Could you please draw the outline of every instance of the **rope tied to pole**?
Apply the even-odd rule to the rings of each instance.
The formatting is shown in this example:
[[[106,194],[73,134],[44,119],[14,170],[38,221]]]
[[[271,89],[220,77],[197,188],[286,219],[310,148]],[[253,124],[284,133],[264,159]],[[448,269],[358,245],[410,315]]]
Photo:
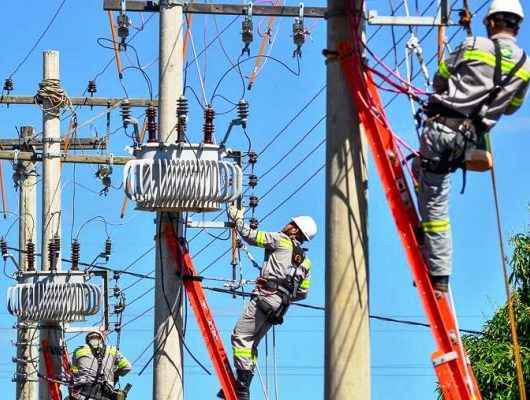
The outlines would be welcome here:
[[[43,79],[39,84],[39,89],[34,97],[35,103],[41,106],[43,112],[55,117],[59,117],[62,107],[71,107],[72,105],[71,101],[67,94],[61,86],[59,79]]]

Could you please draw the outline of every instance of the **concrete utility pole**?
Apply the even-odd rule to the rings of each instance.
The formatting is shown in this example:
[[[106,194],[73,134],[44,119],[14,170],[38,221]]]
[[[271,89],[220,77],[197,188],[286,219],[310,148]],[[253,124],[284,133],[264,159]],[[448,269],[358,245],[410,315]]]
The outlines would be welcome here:
[[[46,99],[43,103],[43,148],[43,188],[42,197],[43,201],[42,212],[42,240],[41,244],[42,260],[42,270],[47,271],[61,268],[61,255],[59,250],[55,257],[56,262],[51,264],[48,256],[48,245],[57,238],[61,237],[60,221],[61,213],[61,165],[60,152],[61,148],[60,137],[60,125],[59,110],[52,105]],[[47,340],[52,354],[53,366],[55,375],[60,374],[61,368],[59,345],[59,326],[49,326],[41,328],[40,342]],[[43,84],[47,86],[47,82],[58,82],[60,78],[59,69],[59,51],[44,51],[43,56]],[[47,381],[40,379],[39,394],[39,400],[49,400]],[[47,372],[41,356],[41,373],[46,376]]]
[[[19,320],[17,331],[17,367],[16,400],[36,400],[38,391],[37,376],[33,362],[28,361],[37,358],[34,350],[38,347],[38,337],[35,337],[36,325],[27,323],[23,326],[19,325],[23,322]],[[37,177],[35,171],[35,163],[30,161],[29,162],[19,161],[17,168],[19,179],[19,249],[25,249],[28,242],[36,243],[37,236],[36,233],[36,183]],[[25,125],[21,130],[20,138],[22,142],[31,140],[35,134],[34,128]],[[21,271],[28,271],[28,266],[26,256],[23,252],[19,252],[19,266]]]
[[[177,274],[174,260],[170,256],[164,236],[164,232],[168,229],[173,229],[177,232],[181,232],[180,214],[157,213],[155,304],[155,313],[154,328],[155,338],[154,347],[153,400],[176,400],[183,399],[183,372],[181,335],[182,329],[181,310],[182,298],[181,294],[182,283]],[[182,5],[178,5],[171,0],[160,1],[160,55],[159,78],[159,125],[160,143],[165,144],[174,143],[176,138],[176,101],[182,92],[183,54],[183,44],[181,32],[182,20]]]
[[[367,169],[364,144],[351,97],[346,93],[348,85],[338,61],[330,60],[327,65],[327,114],[326,179],[326,312],[325,335],[325,400],[370,400],[370,352],[367,253],[368,249],[367,226]],[[351,29],[344,11],[348,6],[344,0],[328,0],[328,11],[331,16],[328,20],[328,50],[336,51],[340,40],[351,40]],[[361,7],[362,1],[356,0],[356,7]]]

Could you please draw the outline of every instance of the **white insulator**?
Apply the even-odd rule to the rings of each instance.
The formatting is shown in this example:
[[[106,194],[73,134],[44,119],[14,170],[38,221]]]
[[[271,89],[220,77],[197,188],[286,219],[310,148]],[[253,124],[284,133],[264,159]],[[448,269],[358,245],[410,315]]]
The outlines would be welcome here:
[[[86,317],[97,314],[100,308],[102,300],[102,291],[99,286],[85,282],[84,275],[62,273],[52,274],[36,273],[34,274],[25,274],[24,281],[8,289],[7,298],[7,306],[9,313],[24,321],[33,322],[66,322],[83,321]]]
[[[146,146],[139,159],[127,162],[124,169],[124,185],[125,192],[129,198],[137,203],[137,208],[143,210],[156,210],[179,211],[189,210],[200,211],[207,211],[219,209],[221,204],[234,201],[242,194],[243,174],[241,168],[233,162],[219,160],[219,147],[214,145],[183,145],[155,150]]]

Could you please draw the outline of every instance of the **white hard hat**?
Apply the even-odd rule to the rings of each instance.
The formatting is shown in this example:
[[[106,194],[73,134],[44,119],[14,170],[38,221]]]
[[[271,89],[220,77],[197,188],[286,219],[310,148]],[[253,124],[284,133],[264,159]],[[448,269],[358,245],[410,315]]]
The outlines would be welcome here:
[[[89,339],[94,336],[99,336],[99,337],[103,342],[105,341],[105,337],[103,333],[101,331],[95,330],[93,330],[88,332],[85,338],[85,342],[88,344]]]
[[[523,8],[519,0],[493,0],[488,11],[487,18],[497,13],[510,13],[519,16],[522,20],[525,17]]]
[[[316,223],[312,217],[308,216],[299,216],[291,218],[291,221],[295,223],[300,230],[303,235],[308,241],[312,239],[317,233],[317,227]]]

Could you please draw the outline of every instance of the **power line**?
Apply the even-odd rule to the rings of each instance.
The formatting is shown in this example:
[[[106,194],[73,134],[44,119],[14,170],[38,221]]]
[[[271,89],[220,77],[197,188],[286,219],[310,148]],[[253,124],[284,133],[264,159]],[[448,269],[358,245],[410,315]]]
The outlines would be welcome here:
[[[325,168],[325,164],[323,164],[308,178],[300,185],[289,195],[281,202],[274,207],[271,211],[261,218],[260,222],[262,222],[266,219],[271,215],[277,211],[288,201],[293,197],[305,186]],[[212,266],[218,261],[231,251],[231,248],[229,248],[216,258],[200,271],[200,275],[201,274]]]
[[[25,56],[19,63],[14,70],[9,76],[11,79],[18,71],[27,60],[39,44],[51,27],[52,26],[67,0],[62,0],[49,22],[42,33],[40,35]]]

